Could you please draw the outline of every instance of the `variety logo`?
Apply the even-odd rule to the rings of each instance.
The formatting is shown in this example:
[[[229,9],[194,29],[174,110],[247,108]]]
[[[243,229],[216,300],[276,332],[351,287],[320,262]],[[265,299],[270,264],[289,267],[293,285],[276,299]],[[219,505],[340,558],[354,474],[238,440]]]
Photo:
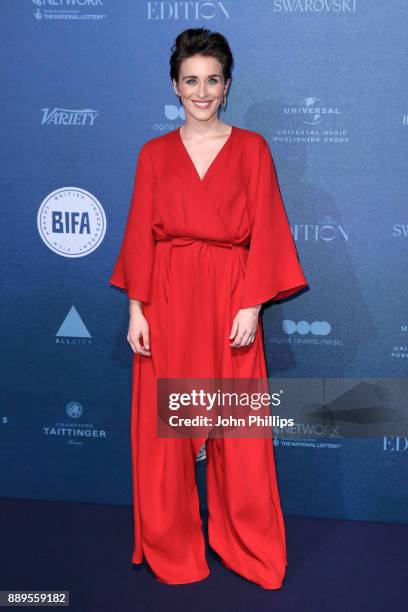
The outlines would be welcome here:
[[[220,18],[229,19],[229,15],[224,2],[218,1],[204,1],[200,0],[192,1],[147,1],[147,18],[150,20],[173,20],[177,21],[190,20],[204,20],[208,21],[213,19]]]
[[[92,338],[87,328],[75,307],[72,306],[57,332],[56,335],[56,344],[72,345],[85,344],[91,344]]]
[[[88,255],[100,246],[106,233],[106,217],[102,206],[95,196],[82,188],[74,187],[63,187],[52,192],[43,200],[38,211],[37,224],[40,236],[49,249],[61,256],[74,258]]]
[[[43,116],[41,121],[41,125],[68,126],[82,126],[87,125],[94,126],[95,120],[99,113],[97,110],[91,109],[83,109],[81,110],[58,108],[51,109],[47,108],[42,109]]]

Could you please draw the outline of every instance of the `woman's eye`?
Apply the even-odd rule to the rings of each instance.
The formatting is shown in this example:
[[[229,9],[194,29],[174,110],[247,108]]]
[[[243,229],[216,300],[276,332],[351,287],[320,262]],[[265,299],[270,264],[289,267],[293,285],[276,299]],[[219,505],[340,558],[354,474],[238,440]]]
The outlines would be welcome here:
[[[187,84],[192,85],[196,83],[196,79],[188,79],[187,82]],[[216,83],[218,82],[217,78],[212,77],[212,78],[209,79],[210,84],[211,83]]]

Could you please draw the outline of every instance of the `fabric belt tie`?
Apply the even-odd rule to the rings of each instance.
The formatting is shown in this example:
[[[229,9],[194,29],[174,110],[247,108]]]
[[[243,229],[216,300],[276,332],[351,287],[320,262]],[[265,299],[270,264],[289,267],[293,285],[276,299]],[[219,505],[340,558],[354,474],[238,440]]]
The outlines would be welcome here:
[[[170,241],[172,245],[178,245],[182,246],[190,244],[194,242],[201,242],[213,245],[218,246],[229,248],[236,247],[241,247],[245,248],[245,246],[241,244],[236,244],[232,242],[217,240],[186,237],[173,237],[171,238],[161,238],[156,242],[166,241]]]

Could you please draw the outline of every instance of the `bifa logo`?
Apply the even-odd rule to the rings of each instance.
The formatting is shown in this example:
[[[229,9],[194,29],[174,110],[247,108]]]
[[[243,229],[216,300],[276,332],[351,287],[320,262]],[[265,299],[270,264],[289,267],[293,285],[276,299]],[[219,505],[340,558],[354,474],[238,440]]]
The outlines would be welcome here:
[[[45,197],[39,208],[37,219],[38,231],[43,241],[53,252],[65,257],[82,257],[88,255],[97,248],[102,242],[106,232],[106,217],[102,206],[95,196],[82,188],[74,187],[64,187],[54,191]]]
[[[383,451],[400,452],[408,452],[408,438],[400,436],[384,436]]]

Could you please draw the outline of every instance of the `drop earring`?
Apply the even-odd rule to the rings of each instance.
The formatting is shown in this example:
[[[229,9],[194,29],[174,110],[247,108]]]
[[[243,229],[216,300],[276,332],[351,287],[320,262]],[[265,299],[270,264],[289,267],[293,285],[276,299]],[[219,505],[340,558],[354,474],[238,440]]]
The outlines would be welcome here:
[[[224,91],[222,105],[222,109],[223,109],[225,113],[225,111],[227,107],[227,100],[225,94],[225,93]]]

